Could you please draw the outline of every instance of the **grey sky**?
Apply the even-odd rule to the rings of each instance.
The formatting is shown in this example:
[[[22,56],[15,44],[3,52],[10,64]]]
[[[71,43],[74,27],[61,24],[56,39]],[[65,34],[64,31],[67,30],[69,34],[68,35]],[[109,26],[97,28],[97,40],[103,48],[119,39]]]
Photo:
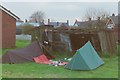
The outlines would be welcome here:
[[[106,10],[112,14],[113,13],[117,14],[118,12],[118,3],[116,2],[3,2],[2,5],[14,13],[18,16],[23,20],[25,19],[29,19],[29,18],[33,12],[37,11],[39,10],[44,12],[45,14],[45,20],[46,22],[48,18],[52,20],[53,21],[63,21],[63,22],[67,20],[70,20],[70,24],[73,24],[75,20],[76,19],[81,20],[85,19],[83,18],[85,13],[86,9],[91,8],[102,9]]]

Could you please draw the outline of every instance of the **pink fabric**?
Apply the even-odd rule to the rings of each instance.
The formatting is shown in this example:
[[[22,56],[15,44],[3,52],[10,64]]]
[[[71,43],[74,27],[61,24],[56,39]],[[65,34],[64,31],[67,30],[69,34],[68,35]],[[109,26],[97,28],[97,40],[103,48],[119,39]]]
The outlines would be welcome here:
[[[46,64],[50,64],[51,63],[43,53],[42,55],[41,55],[37,57],[35,57],[33,58],[36,63]]]
[[[48,60],[46,56],[43,54],[37,57],[35,57],[33,58],[36,63],[47,64],[55,64],[53,62]],[[69,62],[62,62],[60,63],[62,67],[63,64],[64,65],[65,65]],[[57,65],[60,66],[59,64]]]

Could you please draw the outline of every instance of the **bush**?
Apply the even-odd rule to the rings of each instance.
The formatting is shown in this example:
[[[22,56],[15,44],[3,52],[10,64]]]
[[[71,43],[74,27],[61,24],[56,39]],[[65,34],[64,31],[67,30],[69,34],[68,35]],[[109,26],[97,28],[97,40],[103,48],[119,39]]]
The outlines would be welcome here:
[[[28,34],[31,35],[31,32],[30,31],[32,30],[33,26],[28,24],[23,26],[22,27],[22,34],[26,34],[24,35]]]

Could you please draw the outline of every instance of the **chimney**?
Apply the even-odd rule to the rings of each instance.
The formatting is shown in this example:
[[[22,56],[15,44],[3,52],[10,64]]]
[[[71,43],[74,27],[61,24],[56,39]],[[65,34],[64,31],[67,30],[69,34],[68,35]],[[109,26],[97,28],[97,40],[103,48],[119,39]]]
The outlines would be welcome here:
[[[42,20],[43,25],[44,24],[44,20]]]
[[[89,21],[91,21],[91,18],[89,18]]]
[[[67,20],[67,24],[69,25],[69,20]]]
[[[59,26],[59,22],[57,22],[57,26]]]
[[[26,18],[25,21],[26,22],[28,22]]]
[[[36,24],[38,22],[36,18],[35,21]]]
[[[100,17],[98,17],[99,22],[100,21]]]
[[[48,19],[48,26],[50,23],[50,19]]]
[[[113,16],[115,16],[114,12],[112,15]]]
[[[79,22],[77,20],[77,18],[75,22]]]

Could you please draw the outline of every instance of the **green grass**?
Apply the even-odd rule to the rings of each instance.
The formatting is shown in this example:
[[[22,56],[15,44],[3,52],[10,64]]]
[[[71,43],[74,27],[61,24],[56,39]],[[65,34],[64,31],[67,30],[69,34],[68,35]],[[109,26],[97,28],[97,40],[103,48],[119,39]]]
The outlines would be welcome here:
[[[60,66],[61,67],[56,67],[48,65],[37,64],[32,62],[31,63],[17,64],[2,64],[2,77],[5,78],[118,78],[118,57],[116,56],[112,57],[108,57],[110,58],[102,57],[102,58],[105,62],[105,64],[94,70],[88,71],[73,71],[66,69],[65,68]],[[17,41],[16,44],[17,42],[16,48],[13,49],[15,49],[23,47],[31,43],[27,41]],[[67,56],[71,56],[67,54],[68,55],[63,55],[64,53],[59,55],[56,53],[54,53],[58,60],[59,59],[60,59]],[[7,49],[3,49],[3,52],[7,51],[5,50]]]
[[[13,65],[7,64],[3,64],[3,71],[2,75],[3,73],[2,77],[7,78],[20,78],[18,77],[27,78],[117,78],[118,76],[118,67],[117,63],[118,65],[117,59],[119,58],[115,57],[111,59],[106,58],[102,60],[106,61],[105,62],[105,64],[95,70],[89,71],[73,71],[66,69],[62,67],[56,67],[47,65],[43,65],[34,63],[16,64],[11,64]]]
[[[17,40],[16,43],[16,47],[12,48],[8,48],[2,49],[2,53],[0,53],[0,54],[4,54],[6,51],[11,50],[22,48],[28,45],[29,43],[30,45],[30,41],[21,40]]]

